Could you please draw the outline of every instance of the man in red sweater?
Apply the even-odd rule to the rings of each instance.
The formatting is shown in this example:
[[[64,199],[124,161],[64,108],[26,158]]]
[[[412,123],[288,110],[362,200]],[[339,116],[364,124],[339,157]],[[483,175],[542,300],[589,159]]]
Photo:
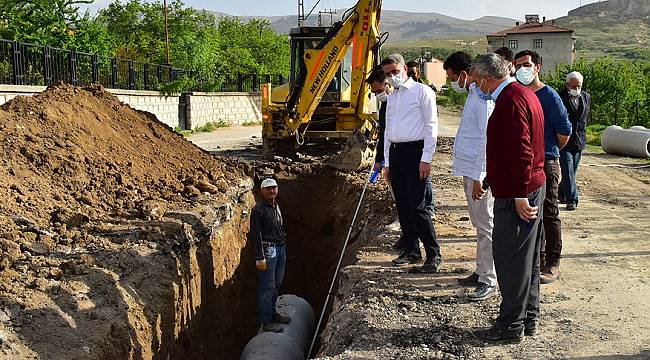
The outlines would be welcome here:
[[[493,256],[502,300],[499,314],[493,327],[473,331],[474,336],[482,340],[495,343],[517,343],[523,340],[524,334],[531,336],[536,334],[539,316],[539,259],[541,238],[538,229],[542,216],[545,193],[544,161],[545,157],[544,136],[544,114],[536,94],[509,76],[509,64],[496,54],[487,54],[474,61],[470,73],[484,93],[490,93],[495,102],[495,108],[488,122],[487,135],[487,180],[494,196]]]

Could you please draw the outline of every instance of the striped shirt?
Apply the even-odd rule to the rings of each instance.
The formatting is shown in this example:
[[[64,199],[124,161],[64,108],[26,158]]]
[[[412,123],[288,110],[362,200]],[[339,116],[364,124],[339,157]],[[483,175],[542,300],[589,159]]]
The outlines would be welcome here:
[[[282,214],[278,205],[273,206],[263,199],[253,207],[250,218],[250,227],[248,235],[248,240],[252,242],[254,249],[256,260],[264,260],[264,243],[284,244],[286,233],[283,226]]]

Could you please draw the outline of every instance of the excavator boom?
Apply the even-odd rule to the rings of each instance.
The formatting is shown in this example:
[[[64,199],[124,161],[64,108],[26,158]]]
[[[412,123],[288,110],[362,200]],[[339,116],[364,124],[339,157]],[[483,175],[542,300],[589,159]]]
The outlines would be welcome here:
[[[291,139],[295,136],[299,143],[301,138],[351,138],[365,151],[367,147],[367,141],[356,141],[361,137],[367,140],[374,136],[376,113],[370,106],[371,102],[369,90],[364,81],[377,62],[379,38],[379,22],[381,6],[381,0],[360,0],[355,6],[347,11],[341,22],[336,22],[314,48],[305,48],[298,74],[290,89],[286,102],[273,102],[270,84],[263,87],[263,137],[265,141],[265,150],[269,151],[267,144],[276,140]],[[322,103],[326,92],[337,86],[339,91],[343,90],[343,84],[332,84],[345,61],[349,72],[349,86],[346,90],[348,98],[335,102]],[[318,129],[308,129],[315,115],[326,114],[331,121],[329,129],[325,125]],[[326,120],[318,120],[322,125]],[[349,168],[356,166],[345,166]]]

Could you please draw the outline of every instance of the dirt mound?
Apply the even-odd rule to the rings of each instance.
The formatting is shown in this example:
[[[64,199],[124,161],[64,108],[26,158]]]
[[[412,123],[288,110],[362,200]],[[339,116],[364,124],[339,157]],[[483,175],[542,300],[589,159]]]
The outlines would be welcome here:
[[[173,357],[192,345],[192,338],[203,330],[194,320],[221,311],[227,302],[214,296],[214,304],[202,304],[203,297],[212,296],[215,287],[223,286],[223,297],[249,292],[253,285],[234,282],[237,276],[246,277],[246,269],[240,266],[240,253],[244,246],[241,240],[246,229],[245,209],[251,206],[250,181],[244,174],[246,167],[224,159],[217,159],[188,142],[150,114],[134,110],[103,89],[57,86],[33,97],[19,97],[0,107],[0,145],[2,152],[0,173],[0,358],[14,358],[150,358],[156,355]],[[232,310],[232,317],[242,317],[241,313]]]
[[[61,231],[61,225],[76,225],[87,217],[73,214],[80,212],[91,218],[106,213],[135,215],[134,211],[144,200],[161,199],[168,201],[180,201],[203,192],[217,193],[226,191],[228,181],[236,177],[213,158],[171,131],[151,115],[137,112],[100,88],[77,88],[64,86],[53,88],[35,97],[19,97],[4,105],[0,114],[0,141],[3,155],[0,173],[0,195],[3,200],[0,209],[0,214],[8,216],[24,216],[41,226],[53,226]]]

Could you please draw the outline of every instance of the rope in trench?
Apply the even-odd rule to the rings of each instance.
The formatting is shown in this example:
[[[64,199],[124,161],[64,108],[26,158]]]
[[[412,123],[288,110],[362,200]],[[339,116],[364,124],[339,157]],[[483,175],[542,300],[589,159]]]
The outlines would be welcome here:
[[[320,328],[330,299],[333,294],[333,290],[341,265],[355,222],[366,192],[369,183],[375,183],[379,171],[373,171],[372,166],[370,170],[371,175],[369,181],[365,181],[365,184],[348,230],[346,238],[338,260],[337,266],[331,280],[328,292],[315,330],[307,356],[308,359],[311,355],[316,342],[318,332]]]

